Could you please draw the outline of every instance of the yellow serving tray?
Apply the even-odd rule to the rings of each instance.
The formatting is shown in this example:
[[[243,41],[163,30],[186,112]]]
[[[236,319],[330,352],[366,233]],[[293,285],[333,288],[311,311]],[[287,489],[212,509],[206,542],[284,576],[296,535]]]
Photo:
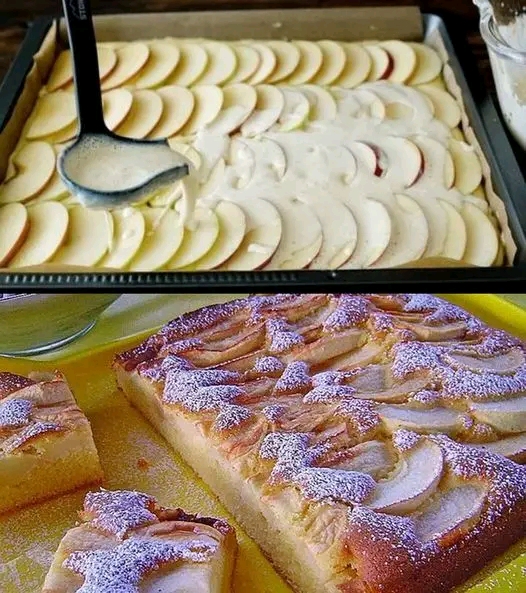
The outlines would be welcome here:
[[[136,336],[122,341],[99,345],[98,349],[51,361],[38,362],[29,360],[0,358],[0,369],[24,374],[34,370],[48,370],[59,369],[66,375],[79,404],[90,420],[106,478],[105,486],[112,489],[135,489],[145,491],[159,498],[162,504],[180,506],[191,512],[229,517],[229,515],[207,487],[139,414],[128,403],[117,388],[109,366],[114,354],[139,342],[143,336]],[[85,492],[76,492],[0,517],[0,593],[38,593],[54,552],[64,532],[75,523]],[[230,517],[237,529],[240,548],[234,579],[234,593],[291,593],[290,589],[281,579],[256,546]],[[460,589],[464,593],[526,593],[526,540],[515,546]],[[494,295],[445,295],[452,301],[468,309],[492,325],[509,331],[526,340],[526,311]]]

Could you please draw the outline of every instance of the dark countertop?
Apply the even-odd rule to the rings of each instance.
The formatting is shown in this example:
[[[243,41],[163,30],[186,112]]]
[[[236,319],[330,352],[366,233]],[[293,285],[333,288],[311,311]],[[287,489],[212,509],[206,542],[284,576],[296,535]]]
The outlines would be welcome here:
[[[283,8],[304,7],[319,8],[332,6],[355,5],[360,6],[395,5],[413,5],[419,3],[412,0],[395,0],[390,2],[382,0],[256,0],[251,2],[240,0],[205,0],[197,2],[190,0],[92,0],[93,13],[105,13],[189,10],[211,9],[268,8]],[[478,12],[471,0],[425,0],[420,3],[422,11],[439,14],[445,19],[451,34],[459,40],[467,40],[467,45],[460,58],[475,63],[484,85],[493,93],[494,87],[486,49],[478,31]],[[56,14],[61,10],[61,0],[18,0],[2,2],[0,8],[0,80],[3,78],[23,39],[28,22],[38,16]]]

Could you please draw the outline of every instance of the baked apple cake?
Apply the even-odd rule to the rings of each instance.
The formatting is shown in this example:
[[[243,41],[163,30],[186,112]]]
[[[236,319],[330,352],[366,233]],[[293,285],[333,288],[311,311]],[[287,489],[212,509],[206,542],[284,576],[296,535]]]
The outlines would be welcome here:
[[[37,374],[26,377],[6,372],[0,372],[0,513],[8,511],[88,485],[100,483],[103,477],[89,422],[77,405],[64,377],[58,373],[53,375]]]
[[[182,509],[162,508],[152,496],[134,491],[103,491],[87,493],[81,513],[81,523],[68,531],[62,539],[44,583],[43,593],[72,593],[83,591],[91,593],[143,592],[160,593],[229,593],[237,545],[234,531],[224,520],[187,514]]]
[[[257,296],[197,310],[169,323],[137,347],[117,356],[114,363],[119,385],[129,399],[212,488],[298,593],[442,593],[461,583],[526,534],[526,430],[526,345],[507,333],[492,328],[460,308],[431,295],[314,295]]]

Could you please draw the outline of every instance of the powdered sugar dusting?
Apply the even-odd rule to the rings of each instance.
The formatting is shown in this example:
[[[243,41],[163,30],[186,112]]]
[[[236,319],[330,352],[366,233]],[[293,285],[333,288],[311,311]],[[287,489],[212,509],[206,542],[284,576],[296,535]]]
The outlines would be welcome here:
[[[155,361],[156,364],[142,367],[143,362],[137,368],[140,375],[147,377],[155,381],[164,381],[169,373],[175,373],[192,369],[192,366],[190,362],[183,358],[175,355],[169,355],[164,358]]]
[[[439,347],[432,344],[414,341],[416,342],[407,342],[395,344],[392,349],[394,356],[392,367],[392,375],[398,378],[404,379],[411,374],[423,370],[430,371],[441,364],[440,357],[440,353],[444,350]]]
[[[441,398],[439,391],[429,390],[422,390],[413,394],[409,400],[420,403],[424,405],[432,405],[439,402]]]
[[[77,593],[139,593],[140,580],[149,573],[159,569],[165,564],[179,561],[196,562],[207,562],[218,547],[204,542],[186,542],[164,541],[142,538],[131,538],[108,550],[80,551],[71,553],[63,563],[64,567],[84,576],[84,582]]]
[[[421,435],[415,432],[404,429],[399,429],[393,433],[392,438],[393,444],[396,449],[400,452],[404,452],[409,450],[413,448],[420,443],[422,438]]]
[[[349,504],[354,504],[364,502],[374,490],[376,485],[374,479],[370,476],[361,472],[349,471],[327,468],[307,468],[298,472],[293,481],[299,486],[302,493],[305,497],[318,502],[341,502]]]
[[[342,415],[348,418],[353,424],[355,429],[360,435],[364,435],[376,430],[381,424],[381,420],[379,415],[376,410],[376,406],[373,402],[356,398],[350,398],[339,405],[336,411],[336,414]]]
[[[12,373],[8,372],[0,372],[0,399],[12,394],[30,385],[36,384],[35,382],[29,378]]]
[[[240,425],[251,417],[252,415],[251,411],[246,407],[235,405],[224,405],[215,420],[213,426],[215,430],[220,431],[230,430]]]
[[[357,326],[365,322],[368,318],[372,307],[369,301],[365,298],[361,296],[347,295],[341,295],[338,301],[336,309],[328,316],[323,325],[323,330],[334,331],[340,331]]]
[[[3,428],[18,428],[28,424],[32,408],[32,401],[21,399],[12,399],[0,404],[0,430]]]
[[[125,536],[130,529],[158,522],[157,516],[150,510],[155,504],[154,498],[143,493],[132,491],[110,491],[102,490],[98,492],[91,492],[86,495],[84,503],[84,512],[90,517],[92,525],[121,539]]]
[[[322,403],[333,403],[352,396],[357,392],[352,386],[340,385],[321,385],[314,388],[304,396],[303,403],[307,404]]]
[[[439,325],[454,322],[464,321],[465,322],[474,316],[459,307],[434,296],[426,294],[412,294],[404,306],[404,312],[410,312],[427,313],[424,319],[429,325]]]
[[[277,392],[295,393],[305,391],[309,389],[311,384],[311,380],[309,372],[309,365],[302,361],[294,361],[287,365],[282,375],[276,383],[275,388]]]
[[[186,352],[191,351],[203,345],[202,339],[194,338],[188,338],[188,339],[176,341],[171,343],[163,348],[163,352],[168,354],[177,355]]]
[[[267,375],[265,374],[272,375],[282,372],[285,368],[285,364],[278,358],[271,356],[266,356],[258,358],[255,362],[254,367],[254,371],[260,374]]]
[[[295,331],[291,325],[284,319],[270,319],[265,322],[266,331],[270,341],[268,348],[269,352],[275,354],[288,352],[294,347],[304,343],[303,337]]]
[[[467,397],[475,400],[479,400],[501,398],[507,395],[511,395],[526,391],[526,366],[521,367],[514,375],[503,375],[487,372],[480,373],[474,372],[468,369],[453,369],[443,366],[437,369],[437,373],[441,377],[444,394],[454,398]]]
[[[22,446],[32,439],[43,434],[53,432],[58,432],[62,430],[61,426],[52,422],[35,422],[21,429],[21,430],[5,440],[1,446],[5,454],[10,453]]]
[[[285,406],[277,404],[272,404],[274,405],[265,406],[261,411],[264,416],[270,421],[273,422],[277,421],[281,415],[285,412],[287,408]]]

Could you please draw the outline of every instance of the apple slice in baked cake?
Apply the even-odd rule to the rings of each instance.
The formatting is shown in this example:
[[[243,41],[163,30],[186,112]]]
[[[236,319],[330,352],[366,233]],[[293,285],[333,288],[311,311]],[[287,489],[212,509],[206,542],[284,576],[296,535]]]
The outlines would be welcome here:
[[[490,327],[458,307],[430,295],[280,295],[245,299],[205,308],[175,319],[134,349],[117,356],[114,364],[119,384],[129,399],[205,480],[297,591],[339,593],[446,593],[526,534],[526,468],[517,462],[525,461],[524,393],[526,389],[525,345],[512,336]]]

